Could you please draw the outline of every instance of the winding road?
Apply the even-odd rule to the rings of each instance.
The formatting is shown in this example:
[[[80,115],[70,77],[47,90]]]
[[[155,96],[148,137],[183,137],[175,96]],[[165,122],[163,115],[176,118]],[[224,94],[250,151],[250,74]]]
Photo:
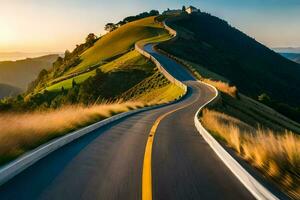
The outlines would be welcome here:
[[[207,86],[199,83],[186,71],[184,67],[169,58],[154,51],[151,45],[146,45],[145,50],[157,59],[170,74],[188,86],[188,94],[180,101],[174,104],[129,116],[99,129],[55,151],[28,168],[0,187],[0,200],[10,199],[15,200],[30,199],[95,199],[108,200],[120,199],[129,200],[142,199],[143,188],[146,187],[143,178],[145,148],[149,137],[153,138],[151,163],[150,167],[151,173],[150,187],[153,199],[169,200],[186,199],[255,199],[250,193],[231,172],[218,157],[197,131],[194,124],[194,116],[198,109],[215,95],[213,90]],[[151,130],[156,126],[155,133]]]

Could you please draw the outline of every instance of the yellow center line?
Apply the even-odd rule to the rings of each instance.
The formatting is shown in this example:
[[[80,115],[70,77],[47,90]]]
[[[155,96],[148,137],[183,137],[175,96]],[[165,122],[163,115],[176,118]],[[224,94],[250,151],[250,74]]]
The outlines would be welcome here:
[[[183,106],[165,113],[157,118],[152,127],[150,131],[146,145],[145,151],[143,164],[142,179],[142,200],[152,200],[152,152],[152,148],[155,134],[158,127],[158,126],[163,119],[169,115],[177,111],[185,108],[191,105],[196,102],[198,98],[197,99],[189,104]]]

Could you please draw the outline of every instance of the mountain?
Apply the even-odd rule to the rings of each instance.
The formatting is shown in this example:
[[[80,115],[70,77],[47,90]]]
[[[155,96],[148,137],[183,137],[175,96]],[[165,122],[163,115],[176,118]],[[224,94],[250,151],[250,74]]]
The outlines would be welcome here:
[[[211,71],[226,77],[230,82],[238,87],[239,91],[255,99],[263,93],[267,94],[272,100],[292,106],[296,107],[300,105],[300,65],[293,62],[279,55],[265,46],[230,25],[225,21],[209,14],[205,13],[181,16],[176,19],[169,22],[170,26],[177,30],[179,34],[178,40],[168,41],[158,47],[178,57],[198,64],[206,68]]]
[[[295,62],[300,64],[300,53],[280,53],[281,56],[282,54],[282,56]]]
[[[52,65],[53,62],[57,59],[58,55],[54,54],[53,55],[49,55],[35,58],[28,58],[23,60],[13,61],[4,61],[0,62],[0,83],[6,84],[22,89],[23,91],[26,90],[29,83],[34,80],[42,69],[49,69]]]
[[[43,56],[47,55],[56,54],[62,54],[57,52],[58,53],[42,52],[0,52],[0,61],[13,61],[22,60],[28,58],[34,58]]]
[[[10,96],[14,96],[19,94],[23,91],[19,88],[17,88],[13,86],[5,84],[1,84],[0,82],[0,99],[4,97]]]
[[[277,48],[273,48],[274,51],[281,53],[300,53],[300,47],[281,47]]]

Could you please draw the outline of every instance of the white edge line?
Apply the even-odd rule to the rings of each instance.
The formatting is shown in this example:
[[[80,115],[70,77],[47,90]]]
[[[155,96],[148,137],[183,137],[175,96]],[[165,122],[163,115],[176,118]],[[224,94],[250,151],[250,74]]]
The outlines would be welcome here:
[[[136,113],[152,109],[159,107],[164,105],[155,106],[143,108],[118,114],[109,118],[105,119],[75,131],[67,134],[63,136],[52,140],[24,154],[12,161],[8,163],[0,168],[0,186],[21,172],[41,159],[45,157],[52,152],[67,144],[68,144],[77,139],[97,129],[120,119]]]
[[[256,199],[261,200],[280,200],[276,196],[272,194],[269,190],[262,185],[252,176],[233,158],[212,136],[202,125],[199,120],[198,116],[200,112],[206,105],[210,103],[218,97],[219,93],[217,89],[213,86],[204,82],[199,81],[198,80],[199,84],[203,84],[213,89],[215,93],[214,97],[199,108],[194,117],[194,121],[196,128],[200,134],[214,151],[223,162],[238,179],[248,190]],[[177,32],[166,24],[165,20],[163,23],[166,29],[177,38]]]
[[[203,127],[198,118],[198,116],[201,110],[208,104],[217,98],[219,94],[217,89],[213,86],[203,82],[198,81],[201,83],[206,85],[211,88],[215,90],[215,96],[209,101],[199,108],[194,117],[194,122],[197,129],[200,134],[223,162],[230,170],[239,180],[249,191],[256,199],[261,200],[280,200],[262,185],[242,167],[225,149],[221,146],[207,130]]]

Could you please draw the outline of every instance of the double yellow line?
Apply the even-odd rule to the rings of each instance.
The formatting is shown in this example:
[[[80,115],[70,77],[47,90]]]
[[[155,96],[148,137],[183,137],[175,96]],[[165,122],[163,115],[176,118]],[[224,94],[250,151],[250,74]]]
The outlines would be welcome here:
[[[143,164],[142,181],[142,200],[152,200],[152,152],[152,148],[155,134],[158,127],[160,123],[164,118],[173,113],[177,111],[185,108],[191,105],[197,101],[199,99],[197,99],[191,103],[178,108],[168,112],[158,117],[157,119],[154,123],[150,131],[146,145],[145,151]]]

